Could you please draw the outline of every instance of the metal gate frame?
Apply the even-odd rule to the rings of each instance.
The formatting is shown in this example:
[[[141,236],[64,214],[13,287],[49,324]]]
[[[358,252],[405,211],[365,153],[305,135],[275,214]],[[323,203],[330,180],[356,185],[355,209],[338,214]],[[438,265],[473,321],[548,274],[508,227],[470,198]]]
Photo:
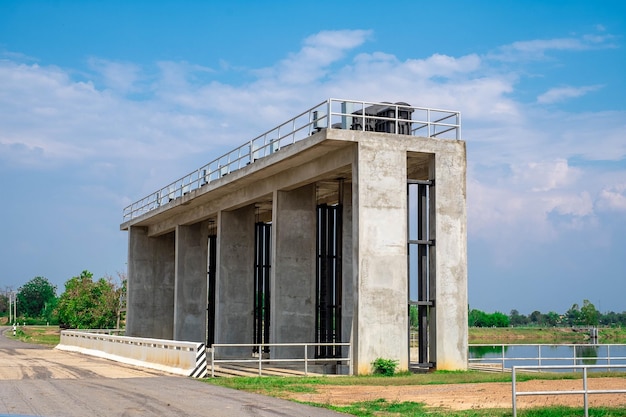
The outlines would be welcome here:
[[[431,237],[430,225],[431,219],[431,187],[435,186],[433,180],[414,180],[408,179],[407,184],[407,234],[408,288],[408,305],[409,315],[412,306],[416,306],[418,313],[418,337],[419,367],[430,367],[434,366],[429,357],[429,340],[430,326],[429,317],[435,306],[434,300],[431,296],[434,292],[435,282],[430,270],[431,250],[436,243]],[[411,275],[412,267],[416,267],[417,277],[417,300],[411,300]],[[413,260],[411,254],[413,248],[417,253],[417,259]],[[412,188],[416,188],[414,201],[412,199]],[[415,217],[412,217],[412,208],[415,212]],[[418,265],[413,265],[414,261]]]
[[[334,205],[321,204],[317,206],[317,240],[316,249],[317,253],[316,272],[316,343],[341,343],[342,323],[342,231],[343,220],[342,215],[343,207],[341,203]],[[315,356],[319,358],[328,358],[341,357],[341,345],[317,345],[315,351]]]
[[[267,344],[270,340],[270,295],[271,253],[271,223],[257,222],[255,225],[255,257],[254,280],[254,321],[253,340],[254,344]],[[269,353],[269,347],[264,345],[263,353]],[[258,354],[258,347],[254,347],[253,351]]]

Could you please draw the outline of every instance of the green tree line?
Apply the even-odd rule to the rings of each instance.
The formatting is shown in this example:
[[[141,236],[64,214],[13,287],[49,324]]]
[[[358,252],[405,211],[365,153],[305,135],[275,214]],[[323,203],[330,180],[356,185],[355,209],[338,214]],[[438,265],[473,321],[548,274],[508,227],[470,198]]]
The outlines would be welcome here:
[[[113,328],[117,327],[119,314],[122,306],[120,300],[125,299],[126,278],[121,274],[119,283],[110,277],[94,280],[92,273],[86,270],[65,282],[65,291],[57,298],[57,288],[44,277],[36,277],[29,281],[17,290],[15,297],[9,297],[9,290],[0,295],[0,316],[11,316],[13,311],[8,312],[10,301],[17,300],[17,317],[17,321],[32,324],[52,324],[67,328],[88,328],[92,329]]]
[[[539,311],[534,311],[528,315],[521,314],[518,310],[514,309],[507,315],[501,312],[487,313],[483,311],[475,309],[470,309],[468,316],[468,323],[470,327],[525,327],[530,326],[543,327],[610,326],[626,326],[626,312],[617,313],[612,311],[605,313],[599,312],[593,304],[588,300],[583,300],[582,306],[576,303],[571,306],[567,311],[561,314],[551,311],[547,313],[543,313]]]

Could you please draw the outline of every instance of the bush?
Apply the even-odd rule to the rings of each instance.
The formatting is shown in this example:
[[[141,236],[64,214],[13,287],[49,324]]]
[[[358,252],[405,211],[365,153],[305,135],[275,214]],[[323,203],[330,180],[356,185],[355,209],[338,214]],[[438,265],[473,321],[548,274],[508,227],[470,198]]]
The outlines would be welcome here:
[[[398,361],[391,359],[378,358],[372,362],[374,369],[374,374],[380,374],[386,376],[393,376],[398,365]]]

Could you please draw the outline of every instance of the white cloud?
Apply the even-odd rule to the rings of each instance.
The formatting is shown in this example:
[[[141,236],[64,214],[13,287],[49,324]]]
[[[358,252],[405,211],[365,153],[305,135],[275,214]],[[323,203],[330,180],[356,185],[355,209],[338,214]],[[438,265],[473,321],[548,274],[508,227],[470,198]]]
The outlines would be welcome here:
[[[368,31],[323,31],[304,40],[301,48],[270,67],[250,70],[248,83],[233,84],[217,79],[215,70],[184,62],[158,62],[154,68],[142,68],[132,63],[119,63],[95,58],[90,61],[93,74],[81,74],[82,81],[74,79],[70,73],[59,68],[0,60],[0,160],[8,164],[44,167],[51,164],[80,163],[94,167],[93,177],[123,175],[132,179],[129,193],[146,193],[186,173],[329,97],[387,101],[406,101],[413,105],[462,110],[464,120],[464,136],[468,144],[469,170],[468,191],[470,231],[477,237],[503,240],[522,237],[550,242],[566,227],[593,227],[594,210],[623,210],[624,190],[589,178],[591,171],[583,166],[571,166],[570,159],[620,160],[626,158],[626,113],[622,110],[574,114],[533,107],[515,100],[515,92],[522,72],[519,67],[497,68],[490,59],[473,54],[458,57],[440,54],[403,60],[385,51],[356,52],[373,35]],[[517,43],[501,48],[512,53],[542,54],[549,50],[580,51],[605,44],[606,39],[567,38]],[[545,92],[538,100],[539,104],[554,103],[594,91],[599,85],[579,87],[563,87]],[[144,94],[139,101],[128,93]]]
[[[301,85],[316,81],[327,74],[328,66],[344,56],[346,52],[364,43],[371,34],[371,31],[359,30],[343,30],[341,31],[322,31],[305,39],[304,45],[300,51],[283,60],[274,68],[277,80],[283,83]]]
[[[134,84],[139,80],[141,70],[139,66],[131,63],[114,62],[102,59],[92,58],[89,61],[89,65],[91,69],[102,76],[103,82],[106,87],[114,91],[122,94],[137,91],[138,87]]]
[[[601,191],[598,202],[598,209],[605,211],[626,212],[626,184],[620,184],[615,186],[605,188]]]
[[[553,161],[529,162],[522,165],[512,165],[513,181],[518,184],[522,184],[532,192],[544,192],[564,187],[576,181],[581,175],[580,169],[570,168],[566,159],[558,159]]]
[[[574,87],[569,86],[553,88],[542,94],[537,98],[537,102],[541,104],[550,104],[567,100],[567,99],[580,97],[586,95],[587,93],[599,90],[603,86],[597,85],[592,86]]]
[[[489,54],[489,58],[509,62],[532,59],[544,59],[549,51],[569,51],[574,52],[595,49],[599,49],[616,48],[617,46],[613,43],[614,37],[608,34],[586,34],[578,37],[570,37],[547,39],[540,39],[517,41],[510,44],[501,46],[494,52]]]

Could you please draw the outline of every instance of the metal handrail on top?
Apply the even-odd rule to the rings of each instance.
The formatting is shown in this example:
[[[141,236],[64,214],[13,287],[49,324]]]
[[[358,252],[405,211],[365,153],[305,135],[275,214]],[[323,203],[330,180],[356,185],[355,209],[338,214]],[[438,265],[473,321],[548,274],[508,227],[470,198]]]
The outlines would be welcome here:
[[[264,133],[141,199],[123,208],[123,222],[128,221],[166,205],[185,195],[210,183],[274,153],[286,146],[305,139],[323,129],[344,129],[370,131],[457,140],[461,139],[461,117],[458,111],[411,106],[405,103],[370,102],[330,98],[288,120],[280,125]]]

